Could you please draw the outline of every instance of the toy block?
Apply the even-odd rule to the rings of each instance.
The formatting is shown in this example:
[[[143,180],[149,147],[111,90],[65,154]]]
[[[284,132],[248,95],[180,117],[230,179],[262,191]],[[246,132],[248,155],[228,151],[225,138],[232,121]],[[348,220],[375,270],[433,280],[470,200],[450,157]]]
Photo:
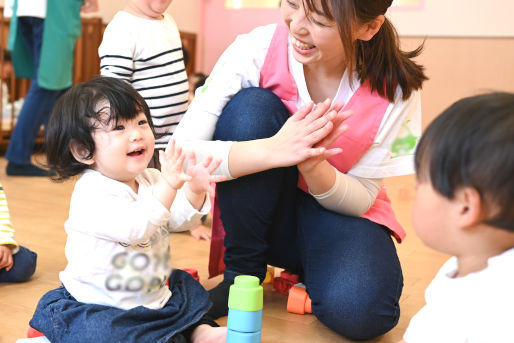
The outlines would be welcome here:
[[[230,286],[228,304],[229,309],[227,323],[227,343],[261,343],[263,297],[263,289],[258,278],[254,276],[244,275],[239,275],[234,280],[234,284]]]
[[[273,289],[274,289],[285,295],[288,295],[289,291],[293,286],[299,282],[299,276],[290,272],[286,271],[282,271],[279,277],[274,278],[272,283]]]
[[[274,272],[275,274],[274,267],[272,266],[267,266],[267,271],[266,276],[262,283],[263,284],[265,284],[272,283],[272,282],[274,278]]]
[[[297,284],[290,289],[287,304],[287,311],[291,313],[302,314],[308,313],[312,313],[312,305],[311,300],[309,296],[306,291],[304,284]]]
[[[27,332],[27,338],[32,338],[44,336],[44,334],[38,331],[31,327],[30,326]]]

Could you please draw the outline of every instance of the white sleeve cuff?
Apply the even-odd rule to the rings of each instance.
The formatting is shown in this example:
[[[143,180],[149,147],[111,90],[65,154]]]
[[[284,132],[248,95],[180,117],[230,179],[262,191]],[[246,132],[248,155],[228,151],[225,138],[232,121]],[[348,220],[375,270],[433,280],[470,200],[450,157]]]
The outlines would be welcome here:
[[[168,223],[168,228],[169,232],[180,232],[189,230],[199,222],[203,216],[209,214],[211,207],[210,198],[207,193],[202,209],[197,210],[191,205],[186,196],[184,188],[179,189],[171,207],[171,217]]]

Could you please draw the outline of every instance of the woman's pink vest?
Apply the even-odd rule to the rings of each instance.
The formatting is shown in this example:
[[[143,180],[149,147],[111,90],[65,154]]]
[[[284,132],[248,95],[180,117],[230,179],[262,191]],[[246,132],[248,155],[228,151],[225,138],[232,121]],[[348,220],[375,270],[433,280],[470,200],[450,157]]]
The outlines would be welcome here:
[[[389,104],[389,100],[372,91],[368,82],[364,82],[355,92],[343,109],[350,109],[355,113],[344,123],[349,125],[349,129],[334,143],[333,147],[339,147],[343,149],[343,153],[330,158],[329,162],[340,171],[345,173],[370,149]],[[271,41],[267,55],[260,73],[260,87],[273,91],[283,102],[291,113],[295,113],[298,94],[297,87],[293,77],[289,72],[288,61],[288,38],[289,32],[286,24],[279,24]],[[389,228],[399,243],[405,236],[405,232],[394,216],[390,201],[383,185],[373,205],[362,217]],[[219,209],[215,202],[213,216],[213,223],[209,267],[210,277],[218,275],[224,271],[223,257],[224,249],[223,243],[224,231],[219,215]],[[307,186],[300,173],[298,185],[303,191],[308,192]]]

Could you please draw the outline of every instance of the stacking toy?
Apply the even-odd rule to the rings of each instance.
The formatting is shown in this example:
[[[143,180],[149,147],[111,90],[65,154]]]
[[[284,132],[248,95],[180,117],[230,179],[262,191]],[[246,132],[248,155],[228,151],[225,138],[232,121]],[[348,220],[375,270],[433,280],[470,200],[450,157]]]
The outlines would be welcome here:
[[[287,306],[287,311],[291,313],[302,314],[308,313],[312,313],[312,303],[310,298],[306,291],[305,285],[300,283],[295,285],[290,289],[288,297]]]
[[[227,323],[227,343],[261,343],[262,316],[263,300],[263,289],[258,278],[254,276],[244,275],[235,277],[234,284],[230,286],[228,304],[229,309]]]

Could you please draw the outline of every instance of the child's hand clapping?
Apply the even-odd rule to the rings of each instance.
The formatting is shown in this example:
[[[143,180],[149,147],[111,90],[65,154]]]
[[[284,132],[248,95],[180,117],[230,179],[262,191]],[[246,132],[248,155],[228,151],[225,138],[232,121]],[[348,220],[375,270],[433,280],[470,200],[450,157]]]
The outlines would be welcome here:
[[[161,166],[161,173],[164,179],[168,184],[172,188],[176,190],[182,187],[185,182],[191,180],[191,176],[188,175],[183,172],[183,166],[185,158],[182,148],[175,145],[175,140],[171,139],[169,142],[165,152],[163,151],[159,151],[159,159]]]
[[[227,178],[222,175],[212,175],[212,172],[221,164],[221,160],[213,160],[212,156],[210,156],[202,163],[197,163],[196,156],[193,151],[189,156],[188,167],[186,173],[191,178],[189,182],[187,182],[185,188],[186,196],[191,204],[197,209],[201,208],[206,198],[206,193],[211,194],[215,194],[211,184],[225,180]]]
[[[190,181],[186,184],[190,191],[196,194],[201,194],[206,192],[212,195],[214,191],[211,184],[225,180],[225,176],[219,175],[211,175],[214,170],[221,164],[221,160],[213,160],[212,156],[207,157],[207,159],[202,163],[197,163],[196,155],[193,151],[189,156],[189,160],[188,167],[186,173],[190,178]]]

